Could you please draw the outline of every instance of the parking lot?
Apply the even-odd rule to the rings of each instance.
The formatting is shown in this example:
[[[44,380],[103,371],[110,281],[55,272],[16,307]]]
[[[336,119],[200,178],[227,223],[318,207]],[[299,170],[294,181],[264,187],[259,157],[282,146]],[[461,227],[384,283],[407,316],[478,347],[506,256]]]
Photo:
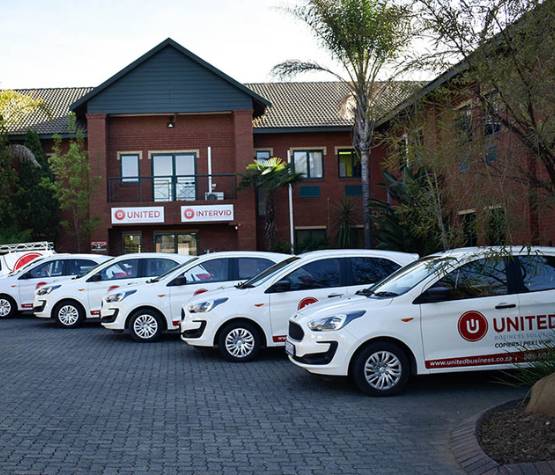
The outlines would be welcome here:
[[[523,391],[495,383],[496,374],[460,374],[420,378],[412,382],[404,396],[375,399],[360,394],[348,380],[320,380],[289,363],[281,350],[267,353],[258,361],[248,364],[225,363],[215,352],[194,350],[181,343],[175,334],[164,337],[159,343],[137,344],[125,335],[113,334],[91,322],[76,330],[59,329],[51,323],[28,317],[0,320],[0,473],[190,473],[459,473],[449,449],[449,432],[468,416],[497,403],[519,396]]]

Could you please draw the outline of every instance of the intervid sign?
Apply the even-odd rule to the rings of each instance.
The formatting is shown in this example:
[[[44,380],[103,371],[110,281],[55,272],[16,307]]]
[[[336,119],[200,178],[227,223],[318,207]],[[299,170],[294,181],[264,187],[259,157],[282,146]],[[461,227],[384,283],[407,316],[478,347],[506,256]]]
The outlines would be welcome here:
[[[234,221],[234,205],[230,204],[223,204],[221,205],[211,205],[189,206],[181,206],[181,222],[203,222],[226,221]]]

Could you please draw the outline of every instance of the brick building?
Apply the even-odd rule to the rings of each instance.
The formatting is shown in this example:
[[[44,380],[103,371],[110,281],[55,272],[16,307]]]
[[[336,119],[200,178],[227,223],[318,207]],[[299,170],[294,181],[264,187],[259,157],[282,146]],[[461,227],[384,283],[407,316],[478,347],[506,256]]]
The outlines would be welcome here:
[[[241,84],[168,38],[97,87],[20,90],[34,97],[42,98],[51,111],[49,116],[38,110],[12,132],[14,138],[31,127],[38,132],[47,150],[55,133],[71,139],[67,124],[68,113],[73,112],[86,133],[92,175],[101,180],[90,206],[90,213],[101,221],[91,236],[91,246],[114,255],[134,251],[167,251],[193,254],[217,250],[262,248],[263,211],[253,190],[237,190],[238,176],[253,159],[277,156],[292,162],[297,170],[304,174],[304,180],[293,188],[291,202],[287,190],[280,190],[277,209],[277,238],[284,246],[324,240],[334,245],[340,201],[346,196],[355,204],[354,219],[355,236],[360,233],[362,222],[360,207],[360,169],[351,153],[351,119],[341,114],[341,104],[347,93],[346,85],[338,82],[306,82]],[[395,115],[403,113],[423,91],[418,83],[405,84],[384,97],[384,109],[393,111],[380,122],[385,128]],[[373,152],[371,175],[373,197],[383,198],[381,165],[386,155],[386,147],[376,147]],[[545,243],[553,240],[555,229],[544,229],[541,239]],[[57,246],[61,249],[68,247],[63,238]]]

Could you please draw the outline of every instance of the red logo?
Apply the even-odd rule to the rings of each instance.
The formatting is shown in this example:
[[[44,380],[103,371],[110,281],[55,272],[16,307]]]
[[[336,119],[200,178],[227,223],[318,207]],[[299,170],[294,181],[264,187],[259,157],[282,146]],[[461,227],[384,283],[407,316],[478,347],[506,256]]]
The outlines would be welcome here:
[[[298,306],[298,310],[300,310],[305,307],[311,304],[317,303],[318,301],[319,300],[313,297],[306,297],[299,302]]]
[[[187,208],[183,211],[183,215],[185,219],[190,219],[194,218],[195,214],[195,211],[191,208]]]
[[[458,331],[462,338],[471,342],[476,342],[484,338],[488,330],[488,322],[484,315],[476,311],[469,311],[460,316],[458,323]]]
[[[123,210],[119,209],[117,210],[116,210],[114,215],[117,220],[123,220],[125,217],[125,212]]]
[[[37,258],[42,256],[42,254],[35,252],[30,252],[23,255],[16,261],[14,265],[13,270],[16,270],[22,267]]]

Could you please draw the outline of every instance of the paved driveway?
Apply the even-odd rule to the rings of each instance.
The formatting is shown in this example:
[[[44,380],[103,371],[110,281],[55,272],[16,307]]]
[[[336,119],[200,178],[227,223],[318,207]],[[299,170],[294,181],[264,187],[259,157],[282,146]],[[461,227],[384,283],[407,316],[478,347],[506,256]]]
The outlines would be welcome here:
[[[282,473],[299,474],[322,473],[459,473],[448,447],[448,433],[465,418],[486,407],[517,396],[523,392],[493,383],[494,375],[456,375],[420,378],[413,382],[404,396],[376,400],[362,395],[346,380],[321,380],[288,363],[282,352],[269,352],[259,361],[245,365],[225,363],[215,353],[190,349],[172,335],[155,344],[140,344],[91,324],[76,330],[60,330],[50,323],[27,317],[0,321],[0,473],[192,473]]]

